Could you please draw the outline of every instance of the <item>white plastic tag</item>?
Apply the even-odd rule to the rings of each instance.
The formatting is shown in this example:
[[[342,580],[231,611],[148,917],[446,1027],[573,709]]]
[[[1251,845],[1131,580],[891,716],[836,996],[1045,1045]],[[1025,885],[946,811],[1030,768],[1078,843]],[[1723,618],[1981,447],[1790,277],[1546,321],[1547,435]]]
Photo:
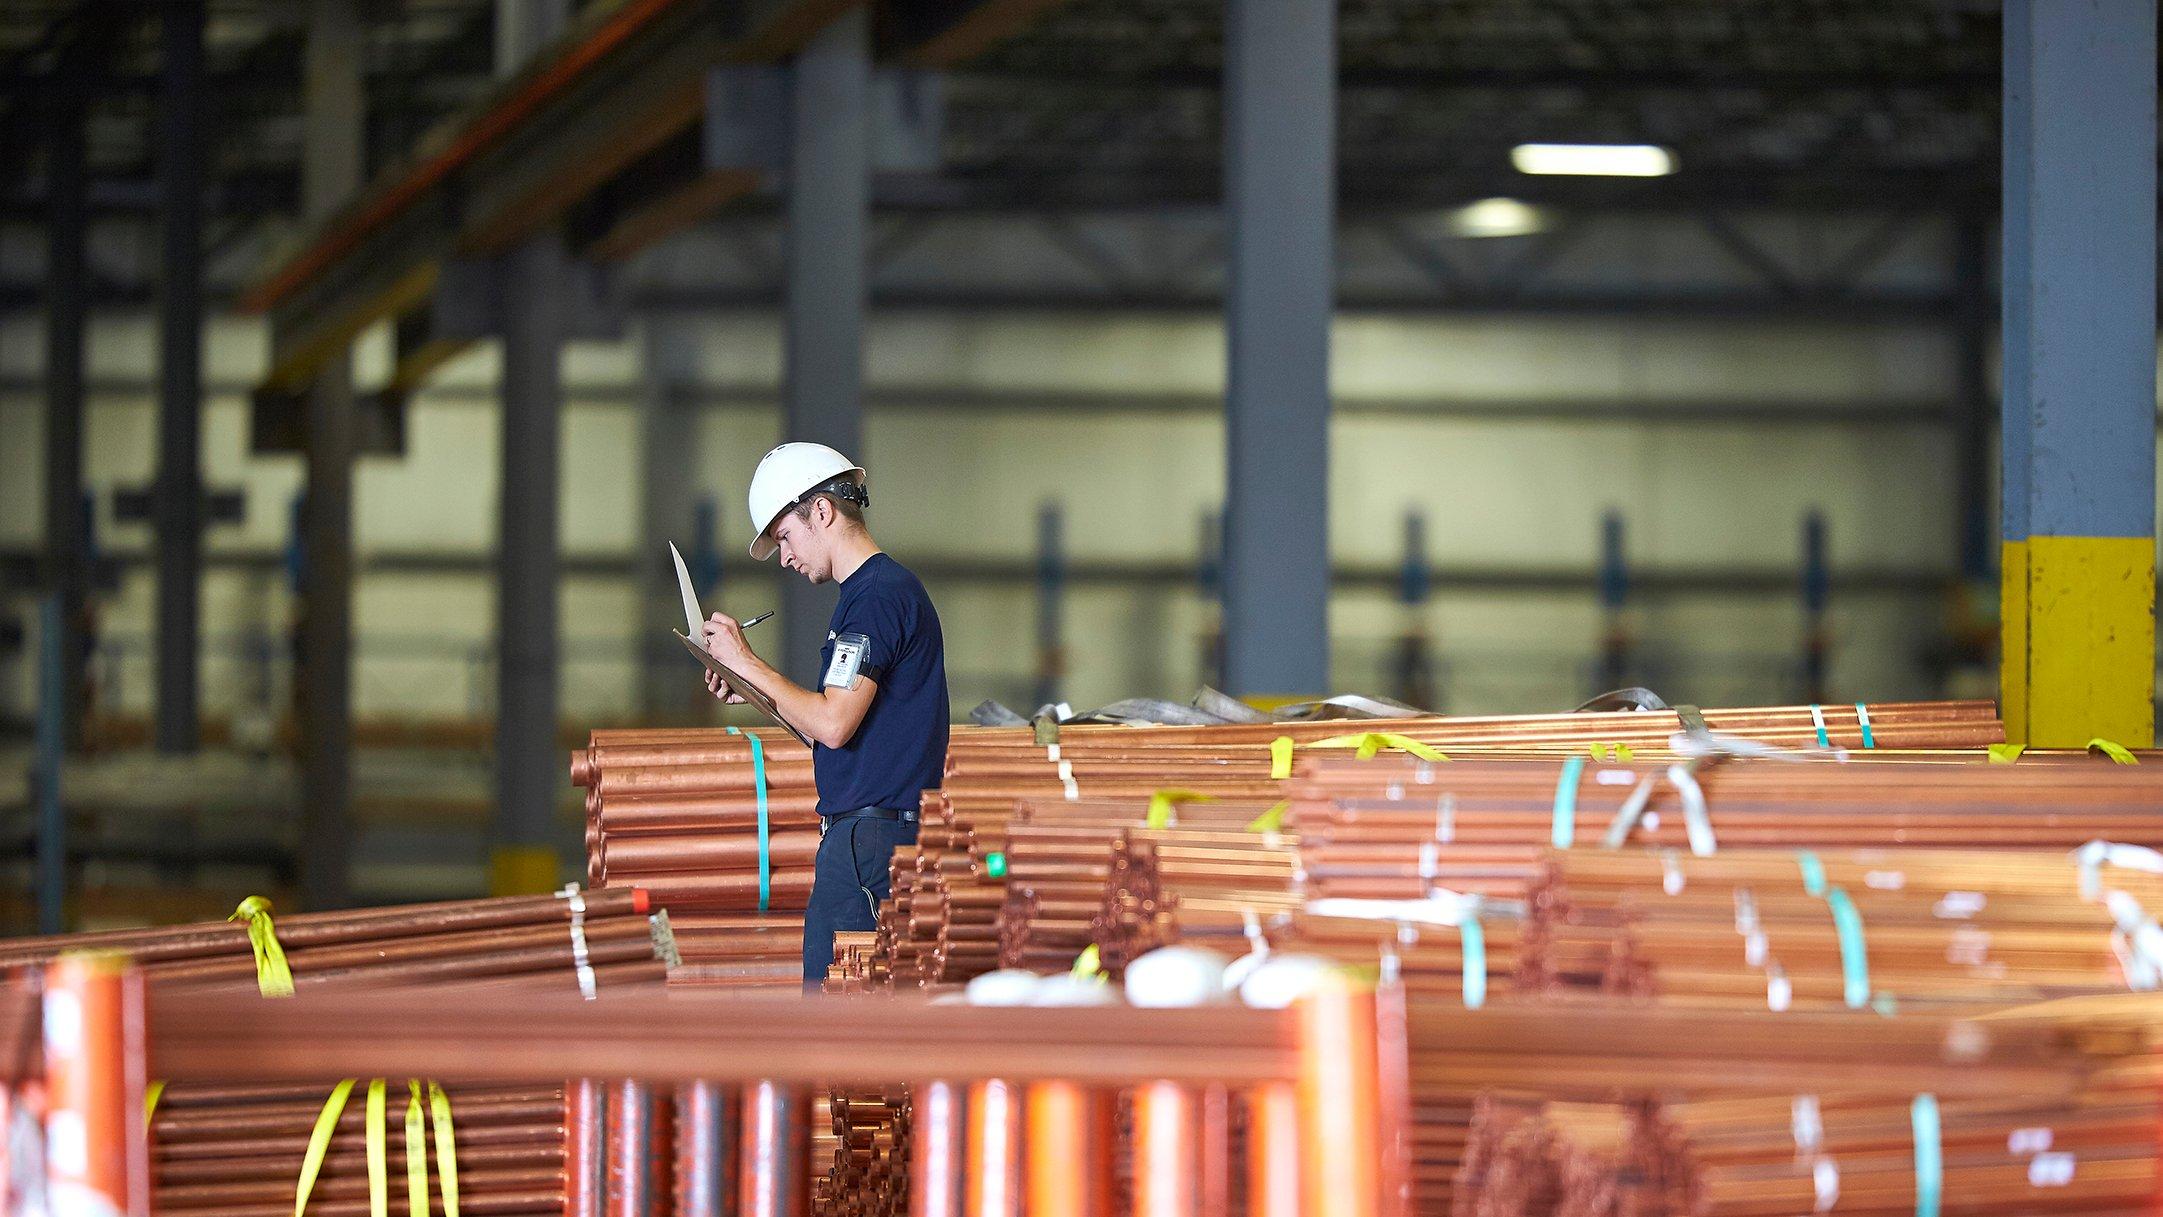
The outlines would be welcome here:
[[[851,633],[837,636],[834,640],[832,655],[821,686],[854,689],[859,678],[859,670],[870,639],[863,634]]]

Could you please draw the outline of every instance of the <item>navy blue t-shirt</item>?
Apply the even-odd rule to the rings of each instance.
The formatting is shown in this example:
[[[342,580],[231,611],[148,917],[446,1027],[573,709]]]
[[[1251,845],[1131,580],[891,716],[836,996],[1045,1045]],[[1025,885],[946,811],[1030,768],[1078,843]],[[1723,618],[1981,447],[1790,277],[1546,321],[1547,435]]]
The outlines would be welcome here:
[[[916,576],[884,552],[874,554],[844,580],[821,655],[819,687],[823,688],[838,636],[861,635],[866,639],[858,672],[879,687],[855,735],[841,749],[814,745],[814,766],[820,814],[832,815],[867,807],[917,810],[921,791],[939,787],[948,740],[950,715],[941,627],[934,605]]]

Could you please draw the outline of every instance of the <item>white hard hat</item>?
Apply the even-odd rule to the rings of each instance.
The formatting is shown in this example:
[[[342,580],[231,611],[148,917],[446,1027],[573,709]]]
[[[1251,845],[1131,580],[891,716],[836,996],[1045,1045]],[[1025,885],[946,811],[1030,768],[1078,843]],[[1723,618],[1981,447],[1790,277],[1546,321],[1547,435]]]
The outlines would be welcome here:
[[[769,532],[773,523],[810,491],[847,474],[860,486],[865,481],[865,470],[831,447],[809,442],[787,442],[771,450],[761,460],[752,476],[748,493],[748,509],[756,534],[749,548],[750,557],[761,561],[772,555],[777,547]]]

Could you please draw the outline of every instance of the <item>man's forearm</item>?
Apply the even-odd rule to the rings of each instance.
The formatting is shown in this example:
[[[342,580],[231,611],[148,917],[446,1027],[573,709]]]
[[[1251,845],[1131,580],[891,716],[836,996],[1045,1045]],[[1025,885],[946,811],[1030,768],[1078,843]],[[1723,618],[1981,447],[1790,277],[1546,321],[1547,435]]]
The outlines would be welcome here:
[[[823,735],[826,727],[825,714],[828,708],[827,700],[823,695],[798,685],[754,655],[751,663],[737,669],[739,675],[774,703],[782,718],[806,734],[817,738]]]

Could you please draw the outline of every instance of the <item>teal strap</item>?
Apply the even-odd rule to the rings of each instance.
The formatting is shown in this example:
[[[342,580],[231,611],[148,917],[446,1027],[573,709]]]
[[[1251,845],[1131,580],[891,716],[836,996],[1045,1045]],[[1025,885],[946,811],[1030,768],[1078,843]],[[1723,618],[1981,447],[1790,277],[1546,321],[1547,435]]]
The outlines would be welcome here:
[[[759,881],[759,911],[764,912],[769,908],[771,893],[770,836],[768,789],[761,738],[732,726],[728,728],[730,734],[741,735],[749,742],[754,771],[757,818]]]
[[[1806,850],[1797,852],[1797,861],[1801,873],[1806,894],[1815,897],[1824,897],[1826,890],[1826,881],[1824,869],[1821,861],[1813,852]]]
[[[1470,1010],[1483,1006],[1487,989],[1487,967],[1483,928],[1475,909],[1467,908],[1459,924],[1461,939],[1463,1005]]]
[[[1915,1096],[1911,1108],[1915,1173],[1916,1217],[1939,1217],[1943,1184],[1941,1120],[1935,1095],[1925,1093]]]
[[[1862,737],[1863,744],[1866,749],[1875,749],[1874,735],[1868,712],[1864,703],[1858,702],[1855,706]]]
[[[1843,888],[1833,887],[1826,892],[1825,898],[1833,916],[1839,942],[1844,980],[1844,1003],[1851,1009],[1863,1009],[1869,1004],[1870,985],[1863,925],[1859,912]]]
[[[1553,807],[1552,841],[1554,848],[1569,849],[1574,841],[1574,824],[1579,786],[1586,761],[1584,757],[1569,757],[1563,764],[1557,785]]]
[[[1817,746],[1821,748],[1829,748],[1831,745],[1821,705],[1811,704],[1810,711],[1815,726]]]

